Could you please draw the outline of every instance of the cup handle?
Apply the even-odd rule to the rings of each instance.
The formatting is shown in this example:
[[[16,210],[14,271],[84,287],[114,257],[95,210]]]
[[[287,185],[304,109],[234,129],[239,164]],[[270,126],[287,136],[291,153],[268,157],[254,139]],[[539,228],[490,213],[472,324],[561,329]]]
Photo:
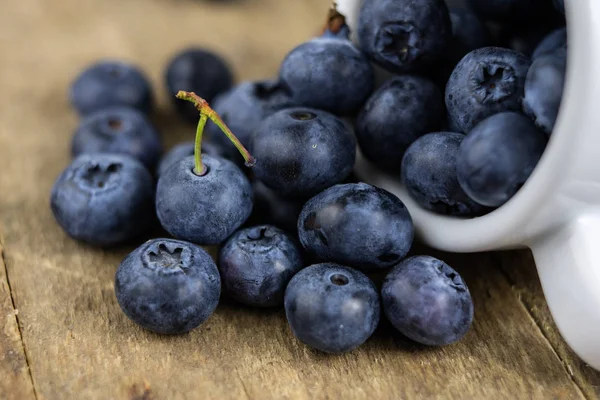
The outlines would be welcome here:
[[[564,339],[577,355],[595,369],[600,370],[600,210],[584,213],[558,229],[536,239],[531,246],[546,299],[555,322]]]

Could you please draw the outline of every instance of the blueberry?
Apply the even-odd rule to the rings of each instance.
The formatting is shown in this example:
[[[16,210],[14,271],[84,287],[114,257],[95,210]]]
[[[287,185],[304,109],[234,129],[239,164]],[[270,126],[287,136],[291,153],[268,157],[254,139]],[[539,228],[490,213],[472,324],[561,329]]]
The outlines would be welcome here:
[[[494,115],[479,123],[467,136],[461,144],[457,158],[457,173],[459,182],[464,191],[475,201],[485,206],[494,207],[500,206],[510,199],[526,181],[534,169],[544,150],[547,142],[547,137],[542,131],[538,130],[530,119],[518,113],[508,112]]]
[[[152,176],[140,162],[130,156],[104,153],[79,155],[60,175],[52,188],[51,197],[51,209],[57,222],[72,238],[98,246],[109,246],[119,244],[134,238],[146,231],[153,220],[154,182]]]
[[[277,227],[289,232],[297,233],[297,221],[303,206],[305,202],[305,198],[284,197],[280,196],[261,182],[255,179],[252,183],[254,196],[254,204],[253,213],[250,219],[257,222],[273,224]]]
[[[112,107],[91,113],[82,119],[72,140],[72,153],[74,157],[84,153],[110,153],[127,154],[141,161],[149,170],[153,170],[162,152],[162,145],[158,132],[144,114],[134,109],[126,107]]]
[[[196,122],[198,118],[198,112],[192,104],[178,101],[175,96],[179,90],[182,90],[194,92],[210,103],[217,95],[230,89],[233,83],[233,75],[227,63],[218,55],[210,51],[198,48],[187,48],[176,55],[170,62],[167,67],[165,75],[166,85],[177,111],[184,117],[192,122]]]
[[[378,324],[380,316],[380,303],[376,287],[368,277],[357,270],[331,263],[311,265],[302,270],[293,277],[286,290],[284,304],[287,319],[293,334],[304,344],[321,351],[331,353],[340,353],[350,351],[361,345],[372,335]]]
[[[284,108],[292,107],[294,103],[286,88],[275,80],[246,81],[217,97],[214,102],[214,109],[234,133],[244,146],[249,146],[251,135],[263,119],[269,115]],[[242,159],[234,145],[223,135],[215,124],[210,121],[207,125],[207,133],[212,141],[224,149],[227,158],[238,163],[242,163]]]
[[[156,197],[156,211],[159,219],[164,229],[176,238],[203,245],[218,244],[222,242],[246,221],[251,212],[253,203],[251,186],[245,175],[235,164],[223,158],[203,155],[202,159],[207,171],[205,175],[199,176],[194,173],[194,157],[190,156],[181,160],[166,170],[160,177],[158,181]]]
[[[433,66],[435,62],[442,58],[447,48],[452,29],[448,9],[443,0],[372,0],[363,2],[359,17],[357,35],[360,46],[370,59],[389,71],[398,73],[407,72],[420,72],[423,68],[427,69]]]
[[[128,255],[118,267],[115,278],[115,292],[117,300],[122,310],[130,319],[144,328],[160,334],[178,334],[188,332],[206,321],[216,308],[220,297],[220,278],[216,265],[208,253],[200,247],[187,242],[169,239],[154,239],[145,243]]]
[[[469,5],[472,10],[484,20],[500,22],[526,22],[536,18],[534,17],[540,14],[547,7],[548,0],[468,0]]]
[[[257,161],[254,170],[255,176],[271,189],[284,196],[310,196],[340,182],[350,174],[354,165],[356,150],[355,139],[342,121],[331,114],[316,109],[292,108],[279,111],[266,118],[258,127],[252,137],[250,149]]]
[[[456,170],[456,159],[460,145],[465,136],[459,133],[439,132],[425,135],[415,141],[405,153],[402,166],[402,179],[409,193],[422,207],[435,212],[456,216],[473,215],[482,211],[482,207],[470,199],[459,185]]]
[[[553,31],[544,38],[537,46],[533,53],[532,58],[534,60],[541,56],[553,53],[560,50],[565,50],[567,47],[567,30],[563,27]]]
[[[387,276],[383,284],[381,293],[384,313],[395,328],[410,339],[423,344],[433,346],[442,346],[457,342],[466,334],[472,324],[473,316],[473,305],[470,293],[465,283],[458,273],[442,261],[428,256],[416,256],[407,259],[396,266]]]
[[[272,307],[282,305],[285,289],[289,281],[303,266],[302,256],[297,244],[286,234],[276,227],[267,225],[260,225],[241,230],[235,233],[228,239],[220,250],[219,267],[223,284],[223,290],[229,297],[247,305],[258,307]]]
[[[184,158],[194,155],[194,149],[195,143],[192,141],[181,143],[175,146],[168,152],[163,157],[158,165],[157,172],[157,176],[160,177],[170,167]],[[214,157],[225,157],[225,150],[218,145],[212,142],[203,142],[201,149],[202,154],[207,154]]]
[[[301,106],[322,109],[340,115],[350,115],[357,111],[363,104],[373,89],[374,81],[374,75],[371,65],[366,57],[346,38],[319,37],[301,44],[288,53],[281,65],[279,74],[281,82],[288,87],[296,104]]]
[[[474,50],[462,59],[453,72],[447,84],[445,98],[449,116],[461,132],[469,132],[477,123],[494,114],[505,111],[517,111],[521,109],[521,104],[524,93],[524,84],[527,71],[530,65],[530,60],[520,53],[507,49],[491,47]]]
[[[445,111],[443,95],[434,83],[425,78],[409,75],[402,75],[389,80],[372,95],[358,115],[355,124],[355,133],[362,152],[367,159],[385,169],[398,170],[402,161],[402,156],[410,144],[422,135],[440,129],[445,118]]]
[[[385,190],[364,183],[336,185],[322,192],[308,201],[303,208],[298,221],[299,238],[304,248],[321,260],[335,262],[365,270],[391,267],[402,259],[410,249],[414,234],[412,218],[401,200]]]
[[[566,68],[566,50],[564,50],[540,56],[535,59],[528,72],[525,84],[525,95],[523,103],[523,109],[525,114],[533,118],[536,125],[548,134],[552,133],[558,114],[561,102],[565,80]]]
[[[104,60],[91,65],[80,74],[73,83],[70,90],[70,102],[80,115],[86,115],[98,110],[115,106],[125,106],[138,109],[143,112],[149,112],[152,106],[153,96],[149,80],[137,67],[120,61]]]

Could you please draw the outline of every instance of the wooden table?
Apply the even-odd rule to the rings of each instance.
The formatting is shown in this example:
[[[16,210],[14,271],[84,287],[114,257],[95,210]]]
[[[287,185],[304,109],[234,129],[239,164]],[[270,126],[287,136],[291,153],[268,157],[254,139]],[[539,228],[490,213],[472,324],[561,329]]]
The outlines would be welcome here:
[[[119,309],[113,293],[113,276],[118,263],[131,248],[104,251],[87,247],[67,238],[55,223],[48,207],[49,192],[55,178],[69,161],[69,140],[78,120],[67,103],[67,89],[74,76],[88,63],[100,57],[121,57],[143,65],[156,85],[160,109],[155,118],[168,146],[192,136],[194,129],[180,124],[172,113],[162,83],[162,68],[173,53],[184,46],[201,43],[227,56],[241,79],[273,76],[283,55],[292,46],[311,36],[320,25],[329,2],[321,0],[249,0],[208,2],[188,0],[40,0],[4,1],[0,15],[0,222],[2,258],[0,262],[0,399],[166,399],[399,398],[546,399],[597,398],[600,394],[600,375],[587,367],[570,352],[557,333],[545,303],[529,252],[473,255],[440,255],[463,274],[473,293],[476,309],[475,326],[460,344],[437,349],[424,348],[399,337],[385,322],[364,347],[347,355],[327,356],[310,350],[293,339],[281,311],[264,312],[246,309],[225,301],[204,326],[186,335],[165,338],[142,330],[127,319]]]

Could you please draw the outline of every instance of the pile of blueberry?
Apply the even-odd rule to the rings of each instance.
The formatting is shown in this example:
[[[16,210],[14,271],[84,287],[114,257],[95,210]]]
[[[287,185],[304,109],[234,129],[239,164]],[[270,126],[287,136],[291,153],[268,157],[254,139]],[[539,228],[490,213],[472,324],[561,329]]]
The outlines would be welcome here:
[[[203,49],[189,49],[176,56],[167,67],[164,80],[180,116],[197,124],[195,141],[179,144],[163,156],[159,134],[147,116],[155,109],[150,81],[134,66],[115,61],[101,61],[85,70],[73,83],[69,98],[82,119],[72,141],[73,161],[58,178],[51,192],[51,209],[59,225],[73,238],[102,248],[133,241],[159,223],[168,238],[150,239],[127,256],[116,271],[115,292],[120,307],[131,320],[151,331],[168,335],[187,332],[203,323],[215,310],[222,294],[242,304],[254,307],[283,307],[292,332],[302,342],[321,351],[337,353],[352,350],[366,341],[378,326],[381,309],[395,328],[410,339],[429,346],[455,343],[467,333],[474,315],[470,292],[458,273],[442,261],[428,256],[407,257],[413,243],[414,229],[410,214],[401,200],[385,190],[355,180],[353,172],[357,148],[373,163],[398,175],[414,198],[426,209],[451,215],[478,216],[508,201],[526,180],[542,155],[558,114],[565,74],[566,36],[563,16],[553,8],[553,0],[470,0],[470,8],[448,8],[443,0],[364,0],[353,43],[344,17],[333,5],[321,35],[297,46],[282,61],[278,78],[233,84],[233,75],[221,57]],[[530,28],[507,34],[505,21],[530,21],[533,17],[546,22],[536,31]],[[375,68],[385,69],[394,76],[376,89]],[[221,245],[217,264],[200,245]],[[389,271],[380,289],[367,274]],[[526,56],[512,48],[531,50]]]

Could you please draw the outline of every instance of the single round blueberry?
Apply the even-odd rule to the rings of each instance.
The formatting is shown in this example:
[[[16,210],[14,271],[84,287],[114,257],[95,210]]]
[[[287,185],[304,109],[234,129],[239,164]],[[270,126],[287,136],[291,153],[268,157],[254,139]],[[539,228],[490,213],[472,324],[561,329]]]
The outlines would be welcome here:
[[[217,95],[230,89],[233,83],[233,75],[227,63],[218,55],[210,51],[198,48],[189,48],[180,52],[169,62],[165,74],[166,85],[177,111],[185,118],[196,123],[198,119],[198,111],[192,103],[178,100],[175,96],[180,90],[194,92],[210,103]]]
[[[91,113],[82,119],[72,140],[72,153],[74,157],[86,153],[110,153],[127,154],[141,161],[149,170],[153,170],[162,152],[162,146],[160,137],[156,129],[144,114],[134,109],[126,107],[112,107]]]
[[[303,206],[306,200],[302,197],[297,198],[280,196],[257,179],[255,179],[252,184],[254,195],[254,205],[253,212],[250,218],[247,222],[248,224],[252,219],[253,225],[260,223],[268,223],[286,231],[296,233],[297,231],[297,221]]]
[[[219,267],[223,284],[223,291],[231,298],[247,305],[258,307],[273,307],[282,305],[285,289],[289,281],[303,266],[301,251],[292,238],[276,227],[268,225],[260,225],[241,230],[235,233],[228,239],[220,250]]]
[[[327,353],[340,353],[353,350],[365,342],[373,333],[379,323],[380,315],[380,302],[376,287],[368,277],[359,271],[333,263],[311,265],[297,273],[290,282],[285,292],[284,305],[287,319],[294,336],[308,346]]]
[[[154,239],[145,243],[128,255],[118,267],[115,278],[115,292],[118,303],[123,311],[130,319],[144,328],[160,334],[180,334],[190,331],[205,322],[215,310],[219,301],[221,285],[218,270],[210,255],[203,248],[187,242],[169,239]]]
[[[406,72],[421,72],[423,68],[428,69],[444,56],[452,31],[448,8],[443,0],[425,0],[407,1],[385,0],[372,0],[363,2],[358,21],[357,35],[360,46],[370,59],[391,72],[401,73]]]
[[[530,60],[520,53],[507,49],[492,47],[476,49],[461,60],[453,72],[447,84],[445,98],[449,116],[461,132],[467,133],[478,123],[491,115],[505,111],[517,111],[521,109],[521,104],[524,94],[524,88],[525,78],[530,65]]]
[[[561,103],[565,81],[567,59],[566,58],[566,49],[561,51],[558,50],[553,53],[540,56],[535,59],[528,72],[525,84],[525,96],[523,102],[523,109],[526,115],[532,117],[536,125],[548,134],[552,133],[559,111]]]
[[[388,319],[396,329],[409,338],[422,344],[433,346],[442,346],[457,342],[466,334],[472,324],[473,316],[473,302],[469,291],[465,283],[458,273],[442,261],[428,256],[417,256],[406,259],[396,266],[387,276],[383,284],[381,293],[384,312]]]
[[[404,156],[402,166],[402,180],[409,193],[422,207],[435,212],[450,215],[459,216],[474,215],[483,211],[483,207],[471,200],[459,185],[456,169],[456,159],[460,145],[465,136],[459,133],[443,132],[438,132],[425,135],[415,141],[409,148]]]
[[[158,165],[157,172],[157,176],[160,177],[168,168],[185,158],[194,155],[195,147],[194,141],[181,143],[173,147],[170,151],[165,154]],[[215,143],[207,141],[202,142],[201,150],[202,154],[206,154],[215,157],[221,157],[225,158],[225,150]]]
[[[549,0],[468,0],[469,7],[482,19],[487,21],[520,23],[529,21],[531,24],[531,20],[536,21],[535,17],[548,9]]]
[[[491,207],[499,207],[510,199],[526,181],[534,169],[542,155],[547,143],[547,137],[541,130],[537,129],[530,119],[519,113],[508,112],[494,115],[479,123],[466,137],[461,144],[456,162],[458,179],[462,188],[472,199],[480,204]]]
[[[355,132],[358,143],[362,152],[367,159],[379,166],[386,169],[397,171],[400,167],[403,155],[409,145],[422,135],[440,129],[445,118],[445,109],[443,95],[434,83],[425,78],[409,75],[402,75],[391,79],[379,88],[369,99],[358,115],[355,124]]]
[[[249,146],[252,134],[264,118],[277,111],[294,106],[294,103],[287,89],[281,84],[274,80],[261,80],[259,81],[248,81],[241,83],[230,90],[218,96],[214,101],[213,108],[245,147]],[[206,127],[207,134],[212,141],[223,149],[227,158],[243,166],[243,159],[239,152],[231,142],[211,120]]]
[[[140,162],[130,156],[104,153],[80,155],[62,172],[53,186],[51,194],[51,209],[56,220],[70,237],[93,245],[105,247],[123,243],[138,236],[146,231],[154,219],[154,182],[152,176]]]
[[[325,190],[308,201],[303,208],[298,221],[299,238],[304,248],[321,260],[335,262],[364,270],[380,269],[393,266],[406,256],[413,242],[414,230],[412,219],[407,209],[400,199],[385,190],[363,183],[337,185]]]
[[[281,65],[279,75],[281,82],[288,87],[295,103],[301,106],[322,109],[340,115],[350,115],[357,111],[372,92],[374,83],[374,72],[367,58],[347,39],[321,37],[310,40],[296,47],[286,56]]]
[[[176,238],[203,245],[218,244],[222,242],[245,222],[251,213],[253,202],[251,185],[242,171],[230,161],[223,158],[204,155],[202,159],[207,171],[205,175],[199,176],[194,173],[194,157],[190,156],[181,160],[166,170],[158,179],[156,198],[156,211],[161,224],[166,231]]]
[[[279,111],[266,118],[259,126],[253,134],[250,145],[250,151],[257,160],[254,170],[255,176],[274,191],[283,196],[311,196],[345,179],[351,172],[355,163],[356,146],[354,137],[342,121],[331,114],[320,110],[301,108],[292,108]]]
[[[567,30],[563,27],[553,31],[544,38],[537,46],[533,53],[532,58],[534,61],[541,56],[550,54],[558,51],[567,50]]]
[[[116,106],[124,106],[138,109],[146,114],[152,108],[153,96],[150,83],[146,76],[135,66],[119,61],[106,60],[95,63],[84,70],[74,81],[70,90],[70,102],[80,115],[86,115],[105,108]]]

